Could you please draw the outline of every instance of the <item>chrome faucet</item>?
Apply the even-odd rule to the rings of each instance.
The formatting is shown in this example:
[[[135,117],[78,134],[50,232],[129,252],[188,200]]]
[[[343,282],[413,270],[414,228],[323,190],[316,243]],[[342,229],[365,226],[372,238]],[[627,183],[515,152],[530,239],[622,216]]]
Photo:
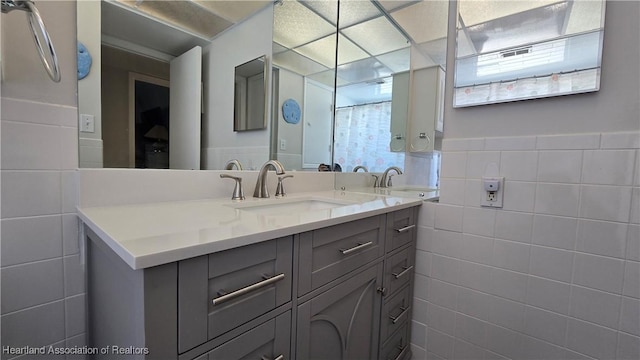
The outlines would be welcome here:
[[[283,175],[285,172],[284,167],[279,161],[275,160],[270,160],[263,164],[259,172],[259,173],[253,196],[259,198],[269,198],[269,194],[267,188],[267,181],[266,181],[268,170],[270,166],[274,168],[277,175]]]
[[[390,170],[394,170],[398,175],[402,175],[402,170],[395,166],[391,166],[385,170],[380,180],[380,182],[379,187],[384,188],[391,187],[391,176],[394,176],[388,174]]]
[[[365,172],[369,172],[368,171],[367,167],[362,165],[359,165],[353,168],[353,172],[359,172],[357,171],[361,169]]]
[[[243,170],[241,163],[237,159],[228,160],[225,166],[225,170],[232,170],[234,166],[238,169],[236,170]]]
[[[233,191],[232,200],[244,200],[245,198],[242,185],[242,179],[239,177],[232,176],[227,174],[220,174],[220,178],[229,178],[235,180],[235,186]]]

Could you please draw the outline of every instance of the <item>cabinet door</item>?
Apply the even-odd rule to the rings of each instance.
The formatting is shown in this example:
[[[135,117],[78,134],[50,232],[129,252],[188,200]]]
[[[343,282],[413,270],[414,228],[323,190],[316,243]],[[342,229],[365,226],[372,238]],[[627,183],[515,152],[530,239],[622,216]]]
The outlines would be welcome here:
[[[415,249],[413,245],[401,250],[393,255],[388,257],[385,262],[384,279],[384,285],[387,295],[393,295],[402,287],[409,283],[413,279],[415,259]]]
[[[417,208],[409,208],[387,214],[386,252],[388,253],[396,249],[413,242],[416,237],[417,231],[416,216]]]
[[[385,215],[366,218],[301,234],[300,241],[298,296],[301,296],[346,274],[384,255]]]
[[[217,347],[208,353],[197,358],[197,360],[257,360],[261,359],[268,360],[289,360],[290,338],[291,312],[289,311],[273,319],[268,321]]]
[[[292,275],[292,237],[285,237],[186,260],[180,262],[178,270],[178,299],[179,353],[185,352],[193,348],[276,308],[291,300]]]
[[[408,149],[412,152],[430,152],[434,150],[436,131],[442,128],[442,123],[441,116],[443,112],[443,96],[441,93],[441,87],[440,76],[444,78],[444,74],[439,66],[413,70],[412,85],[412,95],[410,109],[410,118],[407,135]]]
[[[378,355],[379,330],[381,295],[377,290],[381,283],[382,273],[382,264],[377,264],[355,275],[349,279],[302,304],[298,306],[296,359],[317,359],[321,360],[330,359],[376,359]]]
[[[410,346],[410,334],[408,330],[409,326],[406,322],[392,337],[383,344],[379,359],[380,360],[405,360],[410,359],[411,355]]]
[[[394,295],[389,298],[385,297],[385,302],[383,306],[381,321],[381,342],[385,342],[400,328],[410,322],[411,318],[411,307],[412,301],[410,289],[408,285]]]

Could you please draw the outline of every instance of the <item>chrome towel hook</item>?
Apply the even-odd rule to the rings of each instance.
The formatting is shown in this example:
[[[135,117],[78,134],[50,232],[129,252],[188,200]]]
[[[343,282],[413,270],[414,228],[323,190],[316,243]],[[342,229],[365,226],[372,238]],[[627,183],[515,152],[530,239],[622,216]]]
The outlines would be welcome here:
[[[57,56],[52,42],[43,22],[41,15],[33,2],[28,0],[1,0],[1,9],[2,13],[7,13],[13,10],[20,10],[28,12],[28,19],[33,35],[36,46],[43,64],[50,78],[55,82],[59,82],[61,78],[60,73]],[[45,51],[45,46],[48,51],[48,55]],[[45,42],[44,47],[42,40]]]

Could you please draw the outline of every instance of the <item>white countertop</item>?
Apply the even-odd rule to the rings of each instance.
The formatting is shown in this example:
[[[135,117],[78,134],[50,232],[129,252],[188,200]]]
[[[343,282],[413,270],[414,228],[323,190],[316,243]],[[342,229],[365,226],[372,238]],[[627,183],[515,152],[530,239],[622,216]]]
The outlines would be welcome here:
[[[78,212],[79,218],[133,269],[141,269],[276,238],[290,235],[414,206],[420,206],[422,199],[339,191],[322,191],[287,195],[283,198],[258,199],[249,197],[242,201],[233,201],[229,199],[217,199],[101,207],[79,207]],[[318,208],[299,206],[304,201],[315,204]]]

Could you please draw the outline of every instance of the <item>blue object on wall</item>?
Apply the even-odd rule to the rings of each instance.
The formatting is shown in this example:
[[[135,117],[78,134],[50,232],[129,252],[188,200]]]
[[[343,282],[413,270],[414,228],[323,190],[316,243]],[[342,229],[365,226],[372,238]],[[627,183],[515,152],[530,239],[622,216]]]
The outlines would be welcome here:
[[[283,116],[284,120],[288,123],[295,124],[299,123],[301,116],[301,112],[299,104],[293,99],[288,99],[283,102],[282,109]]]
[[[88,50],[82,43],[78,42],[77,45],[77,59],[78,65],[77,63],[78,80],[85,78],[89,74],[92,63],[92,59],[90,54]]]

